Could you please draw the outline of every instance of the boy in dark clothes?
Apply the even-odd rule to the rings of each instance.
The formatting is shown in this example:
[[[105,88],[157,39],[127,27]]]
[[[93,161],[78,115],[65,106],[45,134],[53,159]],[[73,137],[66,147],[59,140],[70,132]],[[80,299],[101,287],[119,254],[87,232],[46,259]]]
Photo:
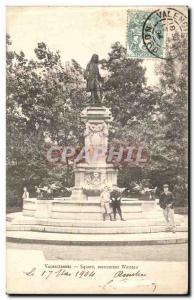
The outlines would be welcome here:
[[[115,190],[113,190],[110,195],[111,202],[111,206],[113,210],[114,219],[116,222],[116,213],[118,213],[120,217],[121,220],[124,221],[125,221],[122,216],[121,205],[121,193],[119,191]]]
[[[174,202],[175,200],[173,194],[167,189],[169,188],[168,184],[164,184],[163,186],[164,190],[162,194],[160,195],[160,199],[159,204],[160,206],[163,210],[164,217],[167,225],[167,231],[172,231],[174,234],[176,231],[176,230],[174,218]]]

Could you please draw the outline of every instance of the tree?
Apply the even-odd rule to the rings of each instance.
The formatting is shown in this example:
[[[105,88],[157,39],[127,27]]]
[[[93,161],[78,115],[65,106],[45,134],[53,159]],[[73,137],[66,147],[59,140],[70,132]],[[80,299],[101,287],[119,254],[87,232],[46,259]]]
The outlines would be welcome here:
[[[72,177],[71,169],[66,165],[63,166],[62,172],[55,166],[50,166],[46,163],[44,150],[45,136],[49,136],[50,140],[65,145],[83,143],[81,134],[80,133],[83,129],[80,118],[80,113],[84,106],[84,100],[86,97],[84,89],[83,70],[75,60],[63,66],[61,61],[59,52],[54,53],[50,51],[44,43],[39,43],[35,51],[37,58],[36,60],[27,60],[23,52],[17,53],[9,49],[11,44],[9,36],[7,38],[7,189],[11,195],[7,195],[11,202],[16,203],[17,199],[21,199],[22,187],[27,184],[30,189],[43,180],[55,178],[62,180],[67,180],[66,174]],[[68,179],[68,184],[72,181]]]
[[[184,47],[188,43],[184,40],[181,42],[178,38],[173,45],[176,55],[176,59],[166,60],[161,63],[158,70],[160,77],[160,86],[161,94],[158,100],[158,106],[160,114],[160,125],[162,134],[160,138],[157,138],[157,144],[154,146],[161,150],[158,154],[162,160],[162,164],[160,168],[171,184],[176,194],[178,202],[182,202],[187,201],[187,183],[188,163],[187,159],[188,153],[188,49]]]
[[[111,108],[111,111],[113,115],[113,120],[110,132],[109,140],[114,144],[116,141],[126,147],[131,145],[139,147],[142,146],[150,147],[150,138],[152,135],[153,120],[152,119],[156,111],[156,107],[158,92],[156,89],[147,85],[145,74],[146,70],[142,65],[142,59],[132,59],[128,57],[126,48],[125,48],[117,41],[112,47],[107,59],[102,60],[102,67],[106,73],[105,81],[103,86],[104,94],[104,105]],[[138,168],[131,168],[128,166],[125,170],[121,167],[119,175],[119,182],[123,185],[127,186],[127,179],[129,184],[132,179],[138,179],[145,173],[139,165]]]

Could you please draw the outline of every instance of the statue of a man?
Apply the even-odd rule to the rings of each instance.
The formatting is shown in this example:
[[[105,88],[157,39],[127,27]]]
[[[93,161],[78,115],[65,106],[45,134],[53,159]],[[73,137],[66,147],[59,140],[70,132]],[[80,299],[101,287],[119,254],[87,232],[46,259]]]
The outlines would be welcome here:
[[[101,76],[100,75],[98,66],[99,58],[97,54],[93,54],[91,59],[86,68],[84,75],[84,77],[87,81],[87,92],[91,92],[91,99],[93,104],[100,104],[100,102],[102,95],[100,84],[100,83],[102,80]]]

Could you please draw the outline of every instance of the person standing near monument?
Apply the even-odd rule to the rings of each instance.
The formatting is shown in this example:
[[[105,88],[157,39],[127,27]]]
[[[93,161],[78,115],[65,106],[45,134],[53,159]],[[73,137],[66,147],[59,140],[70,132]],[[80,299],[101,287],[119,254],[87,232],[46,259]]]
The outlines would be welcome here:
[[[164,191],[163,192],[160,196],[159,203],[160,206],[163,210],[164,217],[167,224],[167,228],[165,229],[168,231],[172,231],[174,234],[176,231],[176,229],[174,219],[174,197],[172,193],[172,192],[169,191],[169,187],[168,184],[164,184],[163,187]]]
[[[29,199],[29,192],[28,192],[26,187],[24,187],[23,192],[22,199],[24,200]]]
[[[106,214],[108,214],[110,218],[110,221],[112,221],[112,218],[111,213],[112,213],[110,205],[110,191],[108,186],[105,186],[100,196],[101,212],[102,210],[103,221],[105,221]]]

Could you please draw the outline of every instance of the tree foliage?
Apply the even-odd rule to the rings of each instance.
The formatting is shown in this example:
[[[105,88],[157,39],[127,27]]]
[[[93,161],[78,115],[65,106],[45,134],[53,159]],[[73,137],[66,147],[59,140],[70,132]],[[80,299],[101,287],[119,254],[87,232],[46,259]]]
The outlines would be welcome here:
[[[86,97],[84,88],[83,71],[79,64],[74,60],[64,66],[62,65],[59,52],[55,53],[51,52],[44,43],[39,43],[35,50],[36,60],[30,60],[26,59],[23,51],[18,54],[11,50],[7,49],[7,180],[7,190],[12,192],[14,200],[9,201],[16,201],[21,195],[23,185],[33,186],[42,180],[60,178],[64,184],[70,184],[69,182],[72,177],[72,172],[69,166],[63,166],[63,169],[57,167],[51,168],[45,161],[44,152],[45,138],[48,136],[52,142],[57,142],[65,145],[83,143],[81,133],[83,129],[80,120],[80,113],[84,106],[84,100]],[[7,37],[7,48],[11,43],[9,37]]]

